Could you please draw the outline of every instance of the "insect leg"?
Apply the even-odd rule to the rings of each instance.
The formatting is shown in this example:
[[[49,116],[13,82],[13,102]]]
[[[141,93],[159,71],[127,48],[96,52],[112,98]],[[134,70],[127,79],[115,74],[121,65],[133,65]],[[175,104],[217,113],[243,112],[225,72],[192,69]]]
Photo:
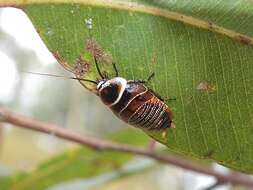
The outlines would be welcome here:
[[[146,81],[147,82],[148,82],[154,77],[155,73],[153,71]]]
[[[172,97],[165,98],[165,101],[175,101],[176,99],[176,97],[174,96],[170,96]]]
[[[136,80],[134,81],[141,83],[145,83],[143,84],[147,83],[154,77],[155,73],[153,71],[151,74],[147,79],[148,80]]]
[[[105,78],[102,74],[98,66],[98,63],[96,57],[94,57],[96,68],[98,73],[101,77],[103,80]]]
[[[119,75],[118,76],[118,71],[115,63],[113,61],[112,63],[113,67],[115,71],[115,76],[118,77]]]

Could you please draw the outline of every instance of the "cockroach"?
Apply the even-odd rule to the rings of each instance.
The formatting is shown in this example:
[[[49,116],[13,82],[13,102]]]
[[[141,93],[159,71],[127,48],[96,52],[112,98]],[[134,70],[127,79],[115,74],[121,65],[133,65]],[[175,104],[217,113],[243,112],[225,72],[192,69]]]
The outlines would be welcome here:
[[[101,80],[97,81],[97,89],[98,95],[101,99],[103,103],[109,107],[117,117],[133,126],[141,128],[152,129],[161,129],[173,127],[175,126],[172,123],[172,113],[170,109],[161,98],[145,85],[148,81],[149,82],[154,75],[154,72],[149,76],[147,80],[127,80],[124,78],[118,76],[118,72],[115,64],[113,62],[113,66],[115,71],[115,77],[111,79],[106,78],[102,75],[96,61],[96,65],[99,75],[101,76]]]
[[[96,58],[94,58],[97,72],[101,78],[97,80],[92,80],[75,77],[70,77],[70,79],[73,79],[92,83],[96,85],[96,93],[104,104],[109,107],[116,116],[125,122],[133,126],[138,128],[153,129],[161,129],[174,128],[175,126],[172,120],[172,113],[171,109],[167,106],[162,98],[154,93],[151,89],[145,85],[154,77],[154,72],[149,76],[147,80],[128,80],[118,75],[118,71],[114,62],[112,62],[113,67],[115,72],[115,76],[110,79],[107,76],[103,75],[99,68]],[[47,75],[51,76],[62,77],[63,76],[59,76],[50,74],[40,74],[42,75]],[[34,73],[39,74],[41,73]]]

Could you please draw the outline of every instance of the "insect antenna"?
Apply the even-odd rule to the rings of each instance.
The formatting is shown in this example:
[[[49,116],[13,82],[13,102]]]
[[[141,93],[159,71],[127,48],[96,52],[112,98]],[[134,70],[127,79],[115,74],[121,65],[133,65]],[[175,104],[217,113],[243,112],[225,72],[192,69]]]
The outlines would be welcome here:
[[[97,85],[99,83],[96,81],[91,80],[87,79],[84,79],[76,77],[70,77],[58,75],[51,74],[45,73],[39,73],[35,72],[21,71],[24,73],[38,75],[46,76],[55,77],[67,79],[69,79],[83,81],[92,83]]]

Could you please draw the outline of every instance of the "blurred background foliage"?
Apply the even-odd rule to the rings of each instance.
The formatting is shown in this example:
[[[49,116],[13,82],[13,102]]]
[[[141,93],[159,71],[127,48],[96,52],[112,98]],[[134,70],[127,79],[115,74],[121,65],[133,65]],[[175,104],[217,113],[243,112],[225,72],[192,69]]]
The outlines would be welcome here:
[[[202,187],[206,187],[215,182],[214,178],[182,170],[172,166],[162,165],[151,160],[119,153],[94,151],[59,139],[51,135],[42,134],[13,127],[7,124],[0,124],[0,190],[15,189],[22,189],[26,190],[33,189],[61,190],[80,189],[109,190],[123,189],[142,190],[156,189],[160,190],[171,189],[198,189]],[[128,127],[120,121],[92,94],[80,87],[78,82],[53,78],[28,75],[20,71],[35,71],[65,75],[69,75],[53,60],[46,63],[37,55],[33,48],[28,48],[18,42],[17,37],[5,31],[1,22],[0,29],[0,52],[13,62],[15,79],[13,83],[9,83],[9,78],[0,76],[1,83],[8,87],[12,85],[11,91],[7,98],[0,95],[0,106],[7,107],[20,113],[51,123],[58,124],[82,134],[86,134],[126,143],[146,146],[149,140],[147,136],[136,129]],[[26,17],[20,10],[6,9],[4,11],[13,13],[27,20],[27,26],[35,34],[34,30]],[[9,73],[9,65],[1,58],[0,73]],[[234,187],[228,185],[219,187],[219,189],[233,189]],[[43,51],[50,55],[44,46]],[[39,40],[38,36],[30,41]],[[2,14],[3,10],[1,10],[1,20],[3,22]],[[5,90],[3,85],[0,90]],[[221,166],[215,166],[223,170]]]

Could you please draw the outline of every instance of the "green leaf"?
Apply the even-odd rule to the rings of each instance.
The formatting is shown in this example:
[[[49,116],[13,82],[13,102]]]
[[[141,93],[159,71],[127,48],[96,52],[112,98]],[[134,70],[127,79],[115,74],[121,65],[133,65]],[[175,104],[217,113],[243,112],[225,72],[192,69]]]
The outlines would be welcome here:
[[[56,52],[70,67],[74,65],[78,57],[82,56],[86,53],[85,46],[86,41],[90,36],[84,19],[93,18],[93,24],[91,34],[106,52],[111,54],[119,69],[121,76],[130,79],[145,79],[151,72],[155,70],[155,77],[149,85],[156,93],[165,98],[176,97],[177,101],[166,101],[173,111],[173,119],[176,125],[176,129],[168,129],[166,139],[162,135],[162,131],[144,131],[149,135],[166,145],[173,151],[198,158],[207,158],[215,160],[219,163],[245,172],[253,173],[253,137],[253,94],[252,78],[253,62],[252,34],[253,6],[252,1],[242,0],[221,1],[217,0],[197,0],[193,1],[183,0],[153,1],[127,1],[77,0],[73,3],[64,0],[52,1],[33,0],[21,1],[2,1],[2,5],[18,6],[26,12],[50,51]],[[98,77],[92,61],[92,69],[87,77],[94,79]],[[112,74],[113,69],[107,65],[105,69]]]
[[[47,188],[65,181],[70,181],[73,179],[86,179],[109,172],[114,171],[120,171],[121,167],[128,161],[134,157],[132,155],[115,152],[107,151],[97,151],[89,149],[84,147],[85,148],[79,148],[72,150],[68,150],[64,153],[56,156],[41,164],[35,171],[28,173],[19,173],[9,177],[0,177],[0,190],[10,190],[8,189],[16,190],[43,190]],[[127,130],[123,130],[112,135],[111,139],[118,142],[127,143],[135,145],[144,145],[148,139],[146,135],[139,132],[135,132],[129,129]]]

